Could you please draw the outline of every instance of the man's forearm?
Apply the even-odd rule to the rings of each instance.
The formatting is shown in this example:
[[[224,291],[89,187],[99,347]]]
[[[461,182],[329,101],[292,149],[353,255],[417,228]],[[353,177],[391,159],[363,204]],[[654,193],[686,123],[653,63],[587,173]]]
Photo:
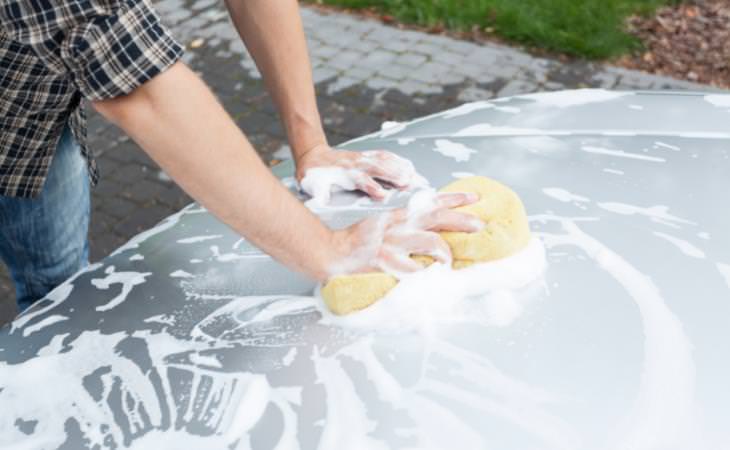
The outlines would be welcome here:
[[[283,187],[263,163],[245,137],[219,104],[201,80],[182,64],[178,63],[142,86],[128,96],[94,103],[96,109],[127,132],[187,192],[221,220],[281,262],[319,280],[327,279],[330,263],[346,253],[332,232]]]
[[[303,153],[326,142],[317,107],[312,77],[312,72],[307,51],[306,42],[296,0],[225,0],[238,31],[255,60],[280,111],[295,158],[299,159]]]

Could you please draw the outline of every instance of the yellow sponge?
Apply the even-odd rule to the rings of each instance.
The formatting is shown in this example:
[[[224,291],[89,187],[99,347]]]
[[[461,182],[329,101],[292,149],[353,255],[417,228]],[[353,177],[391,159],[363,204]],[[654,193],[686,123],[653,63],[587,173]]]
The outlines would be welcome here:
[[[530,240],[530,233],[525,209],[517,194],[503,184],[485,177],[475,176],[458,180],[442,188],[440,192],[471,192],[479,194],[480,200],[474,203],[454,210],[477,216],[487,224],[485,229],[477,233],[447,232],[440,233],[451,249],[453,257],[453,269],[460,269],[475,263],[495,260],[509,256],[525,248]],[[365,308],[385,296],[397,283],[397,279],[391,275],[381,272],[365,273],[336,276],[329,280],[320,292],[327,306],[336,314],[343,315]],[[426,266],[432,262],[431,257],[415,255],[412,257]]]

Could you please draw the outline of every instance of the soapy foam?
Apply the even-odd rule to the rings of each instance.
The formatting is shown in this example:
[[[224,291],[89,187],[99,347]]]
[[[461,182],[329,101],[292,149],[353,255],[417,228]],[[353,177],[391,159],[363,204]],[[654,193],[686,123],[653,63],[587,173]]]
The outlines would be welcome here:
[[[674,236],[669,235],[665,233],[655,231],[653,234],[658,237],[672,244],[684,254],[691,257],[701,259],[705,259],[705,253],[701,250],[692,244],[686,241],[681,239]]]
[[[400,178],[394,181],[408,190],[413,190],[428,187],[429,183],[425,178],[418,174],[410,160],[393,155],[385,160],[379,159],[374,151],[363,151],[361,155],[361,167],[347,169],[339,167],[320,167],[307,170],[305,175],[300,184],[300,188],[312,198],[304,203],[311,209],[323,208],[329,205],[332,193],[347,191],[355,191],[357,187],[356,180],[361,180],[368,176],[365,169],[369,166],[378,165],[389,170],[389,172],[398,174]],[[391,189],[386,191],[392,196],[395,191]],[[388,198],[384,199],[387,203]]]
[[[704,100],[713,105],[719,107],[730,108],[730,95],[713,94],[709,94],[704,96]]]
[[[670,227],[679,229],[683,225],[696,225],[696,223],[676,216],[669,213],[669,208],[663,205],[659,205],[644,207],[617,202],[601,202],[596,205],[607,211],[623,215],[641,215],[649,218],[651,221],[665,225]]]
[[[207,212],[205,209],[195,204],[191,204],[176,213],[171,215],[166,218],[156,226],[135,236],[126,243],[112,252],[110,256],[115,256],[129,250],[138,248],[144,241],[169,229],[178,223],[181,217],[186,214],[190,214],[203,213]]]
[[[469,114],[475,111],[494,108],[495,106],[494,104],[487,101],[478,101],[464,104],[460,106],[442,113],[438,115],[444,119],[449,119]]]
[[[398,133],[404,130],[407,126],[407,124],[398,122],[390,121],[384,121],[381,126],[381,131],[379,134],[379,138],[385,138]]]
[[[476,150],[470,148],[460,143],[447,140],[448,139],[436,139],[435,144],[434,151],[448,157],[452,158],[458,162],[462,162],[469,161],[471,154],[476,153]]]
[[[107,311],[117,306],[123,302],[131,291],[133,287],[144,283],[146,278],[153,274],[150,272],[143,273],[137,272],[115,272],[115,266],[109,266],[104,272],[108,275],[103,278],[96,278],[91,280],[91,284],[98,289],[105,290],[109,289],[111,285],[118,284],[122,284],[121,292],[116,296],[103,305],[97,306],[95,309],[100,312]]]
[[[552,107],[561,107],[559,108],[578,106],[594,103],[611,101],[629,95],[633,95],[632,93],[615,91],[611,91],[600,89],[580,89],[576,90],[570,90],[547,93],[541,93],[521,95],[516,98],[521,99],[529,99],[533,100],[539,104]]]
[[[15,332],[25,326],[34,319],[49,312],[67,299],[73,290],[74,283],[76,279],[86,273],[94,271],[103,265],[100,263],[94,263],[82,269],[47,294],[45,298],[40,301],[36,305],[20,314],[11,324],[11,332]]]
[[[618,175],[624,175],[625,173],[624,171],[615,169],[608,168],[604,168],[603,170],[604,172],[613,174]]]
[[[43,319],[32,325],[28,326],[23,329],[23,336],[26,337],[44,328],[56,323],[68,320],[68,317],[60,315],[52,315]]]
[[[648,450],[662,448],[690,448],[694,446],[681,444],[695,441],[700,437],[691,435],[695,425],[694,406],[695,367],[692,357],[692,346],[679,320],[664,302],[659,289],[650,278],[640,272],[627,261],[597,240],[582,231],[575,222],[558,218],[567,234],[563,235],[543,234],[548,246],[574,245],[584,250],[596,263],[622,286],[635,302],[641,315],[645,339],[644,344],[644,364],[639,393],[632,414],[626,418],[623,428],[616,438],[617,443],[606,448],[629,448],[637,450]]]
[[[453,134],[454,137],[476,137],[499,136],[506,136],[539,135],[545,132],[542,130],[531,128],[525,128],[502,126],[496,126],[486,123],[471,125]]]
[[[512,256],[491,262],[477,264],[458,270],[453,269],[447,264],[435,263],[420,271],[409,274],[398,274],[401,280],[385,297],[366,309],[344,316],[336,316],[330,313],[322,306],[326,322],[340,326],[398,332],[417,330],[426,331],[437,325],[462,321],[481,321],[504,326],[516,318],[515,309],[521,310],[516,300],[510,298],[508,292],[522,288],[539,278],[546,265],[544,249],[539,239],[533,238],[525,249]]]
[[[177,243],[186,244],[190,244],[195,243],[222,238],[223,235],[218,234],[216,235],[212,235],[196,236],[177,240]]]
[[[622,150],[616,150],[593,146],[581,146],[581,150],[589,153],[605,155],[637,160],[653,162],[667,162],[664,158],[650,156],[633,153],[626,152]]]
[[[576,194],[571,193],[565,189],[553,187],[551,188],[543,188],[542,191],[544,194],[559,201],[568,203],[571,202],[575,202],[579,203],[590,202],[590,199]]]
[[[654,144],[655,149],[656,148],[661,148],[670,150],[675,151],[681,151],[680,147],[662,142],[657,140]]]
[[[721,263],[717,263],[717,268],[724,280],[728,287],[729,290],[730,288],[730,265],[728,264]]]

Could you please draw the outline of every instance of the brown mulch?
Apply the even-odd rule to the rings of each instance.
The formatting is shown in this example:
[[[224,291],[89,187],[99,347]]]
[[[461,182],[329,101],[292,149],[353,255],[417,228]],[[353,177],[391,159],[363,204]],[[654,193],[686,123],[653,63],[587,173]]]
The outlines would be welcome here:
[[[711,84],[718,87],[730,88],[730,0],[696,0],[671,7],[660,8],[653,17],[631,17],[628,22],[629,31],[641,39],[644,44],[644,51],[637,54],[619,59],[618,63],[626,67],[701,83]]]

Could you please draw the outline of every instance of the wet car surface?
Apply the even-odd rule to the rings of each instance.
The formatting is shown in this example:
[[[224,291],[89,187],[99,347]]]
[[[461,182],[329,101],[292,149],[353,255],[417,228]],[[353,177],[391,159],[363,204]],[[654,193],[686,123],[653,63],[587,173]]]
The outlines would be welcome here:
[[[485,175],[511,186],[525,202],[531,228],[547,249],[547,267],[542,277],[523,289],[478,299],[481,313],[470,320],[434,323],[424,330],[400,332],[350,329],[328,319],[313,291],[315,284],[274,262],[196,205],[189,206],[79,273],[0,332],[0,448],[392,449],[730,449],[730,326],[730,96],[683,93],[626,93],[586,90],[522,96],[471,104],[405,124],[389,124],[383,130],[342,146],[354,150],[388,149],[409,158],[435,188],[466,175]],[[315,210],[326,222],[338,227],[407,201],[407,195],[396,195],[384,206],[354,194],[337,194],[331,206]],[[291,162],[274,170],[294,192]]]

